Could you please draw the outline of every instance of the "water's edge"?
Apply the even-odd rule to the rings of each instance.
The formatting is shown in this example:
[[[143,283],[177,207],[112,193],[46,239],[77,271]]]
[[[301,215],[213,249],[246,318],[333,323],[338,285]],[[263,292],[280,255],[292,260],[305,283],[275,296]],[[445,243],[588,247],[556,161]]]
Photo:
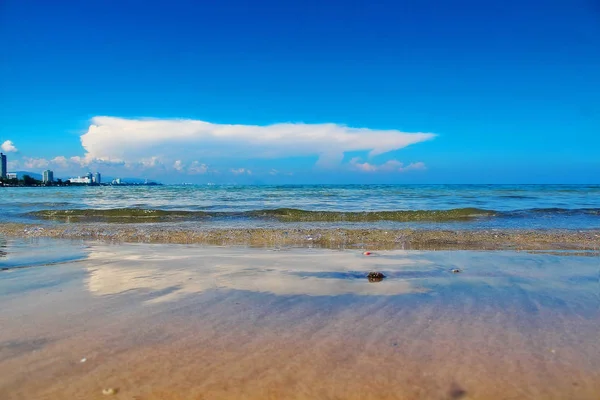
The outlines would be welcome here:
[[[120,242],[168,243],[186,244],[191,243],[221,245],[241,245],[261,247],[285,247],[360,248],[378,249],[461,250],[584,250],[600,251],[600,230],[468,230],[364,229],[322,228],[307,229],[301,228],[279,229],[261,228],[227,229],[207,229],[164,224],[58,224],[50,226],[44,226],[29,224],[10,223],[0,225],[0,236],[30,238],[43,237],[73,239],[89,239]]]

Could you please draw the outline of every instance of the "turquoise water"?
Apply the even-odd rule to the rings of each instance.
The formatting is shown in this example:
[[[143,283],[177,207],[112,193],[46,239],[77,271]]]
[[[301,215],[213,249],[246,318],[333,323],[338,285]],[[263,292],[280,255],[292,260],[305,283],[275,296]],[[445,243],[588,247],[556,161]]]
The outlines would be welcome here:
[[[142,222],[201,223],[205,226],[247,227],[251,226],[276,227],[281,225],[367,227],[406,227],[463,229],[482,228],[583,229],[600,229],[600,185],[344,185],[252,186],[214,186],[92,187],[51,188],[0,188],[0,221],[41,222]],[[79,210],[77,216],[64,214],[55,213],[62,210]],[[92,210],[116,210],[109,214]],[[143,214],[138,210],[151,210]]]

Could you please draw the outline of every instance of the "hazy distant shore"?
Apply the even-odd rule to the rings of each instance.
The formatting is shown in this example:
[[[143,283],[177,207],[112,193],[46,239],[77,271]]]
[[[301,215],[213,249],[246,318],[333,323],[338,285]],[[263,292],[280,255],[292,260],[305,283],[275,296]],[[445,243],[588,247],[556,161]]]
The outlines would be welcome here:
[[[372,229],[300,229],[296,228],[284,229],[253,228],[217,229],[198,229],[159,225],[105,224],[85,224],[43,225],[12,223],[0,225],[0,236],[29,238],[43,237],[73,239],[88,239],[121,242],[172,243],[184,244],[191,243],[221,245],[244,245],[260,247],[277,247],[282,246],[338,248],[402,249],[441,250],[445,249],[468,250],[500,250],[504,249],[523,250],[600,250],[600,230],[469,230],[418,230],[412,229],[394,230]]]

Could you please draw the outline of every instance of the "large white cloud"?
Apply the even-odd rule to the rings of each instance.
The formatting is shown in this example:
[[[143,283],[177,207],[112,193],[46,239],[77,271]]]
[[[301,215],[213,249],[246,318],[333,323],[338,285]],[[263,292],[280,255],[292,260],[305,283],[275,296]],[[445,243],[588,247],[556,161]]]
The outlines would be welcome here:
[[[94,117],[89,128],[81,137],[84,155],[60,155],[51,159],[24,157],[17,161],[11,161],[13,169],[22,168],[37,170],[49,168],[64,174],[77,174],[87,170],[100,170],[108,174],[118,175],[122,174],[145,175],[176,174],[245,177],[267,175],[290,176],[292,172],[279,169],[276,159],[301,156],[317,157],[319,166],[340,167],[341,171],[384,172],[402,172],[426,168],[422,162],[405,165],[394,159],[381,164],[356,158],[342,165],[345,153],[358,151],[369,154],[369,158],[434,138],[432,133],[408,133],[395,130],[377,130],[362,128],[352,128],[335,124],[315,124],[289,123],[264,126],[216,124],[194,120],[129,119],[113,117]],[[266,163],[262,162],[250,169],[243,163],[258,159],[272,159]],[[17,151],[12,141],[6,141],[2,146],[3,151]]]
[[[3,152],[8,153],[13,152],[17,152],[18,150],[14,144],[11,140],[6,140],[6,141],[1,144],[3,145],[0,145],[0,148]]]
[[[320,165],[340,164],[345,152],[360,151],[368,151],[370,156],[374,156],[403,148],[410,145],[433,139],[435,135],[431,133],[408,133],[395,130],[377,130],[362,128],[353,128],[330,123],[324,124],[286,123],[265,126],[217,124],[195,120],[124,119],[123,118],[99,116],[92,119],[92,123],[87,132],[81,136],[81,142],[86,152],[85,161],[102,160],[106,162],[121,162],[127,164],[140,163],[145,166],[155,166],[157,162],[180,171],[184,164],[200,164],[198,160],[248,158],[281,158],[293,156],[318,156]]]

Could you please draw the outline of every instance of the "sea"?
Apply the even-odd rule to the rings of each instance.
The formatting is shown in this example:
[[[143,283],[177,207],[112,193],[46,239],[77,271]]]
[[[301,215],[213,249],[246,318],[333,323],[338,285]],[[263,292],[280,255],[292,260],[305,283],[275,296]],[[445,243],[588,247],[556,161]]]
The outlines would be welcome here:
[[[523,185],[171,186],[135,186],[0,188],[0,224],[23,222],[0,239],[0,399],[122,399],[170,400],[193,399],[487,399],[596,400],[600,398],[600,266],[595,238],[583,249],[542,240],[542,246],[515,243],[490,252],[485,240],[457,251],[436,244],[429,250],[361,243],[364,232],[359,229],[357,243],[328,244],[279,240],[296,228],[381,228],[452,229],[460,236],[486,237],[480,230],[536,230],[587,231],[574,237],[599,237],[592,229],[600,229],[600,185]],[[204,229],[227,228],[213,241],[192,240]],[[282,235],[257,232],[253,242],[251,227],[284,228]],[[227,247],[230,230],[240,229],[245,238]],[[44,235],[53,224],[61,224],[58,235]],[[174,233],[160,236],[164,241],[151,239],[153,231]],[[117,233],[123,231],[135,231],[131,240]],[[372,272],[380,273],[379,279],[368,279]],[[433,230],[425,235],[444,237]]]
[[[50,187],[0,188],[0,222],[38,223],[43,224],[66,223],[162,223],[199,225],[209,228],[251,228],[305,227],[452,229],[552,229],[583,230],[600,228],[600,185],[307,185],[241,186],[229,185]]]

